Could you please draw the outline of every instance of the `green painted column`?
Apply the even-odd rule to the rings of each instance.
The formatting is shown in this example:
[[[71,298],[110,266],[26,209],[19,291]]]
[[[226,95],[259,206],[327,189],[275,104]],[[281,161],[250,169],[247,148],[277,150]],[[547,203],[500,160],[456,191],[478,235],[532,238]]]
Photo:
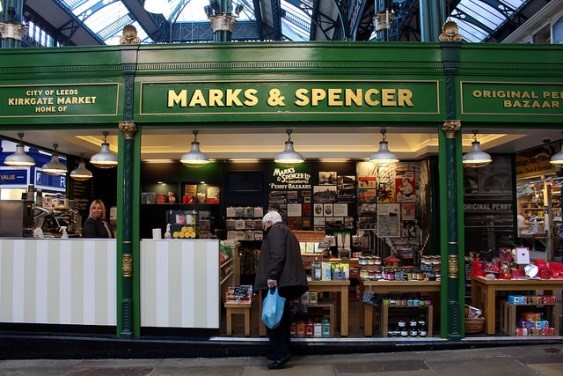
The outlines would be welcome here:
[[[17,48],[21,47],[21,41],[25,31],[24,25],[22,23],[23,5],[25,0],[0,0],[0,28],[1,48]]]
[[[445,2],[440,0],[419,0],[419,7],[420,33],[421,42],[433,42],[438,41],[441,26],[445,21]]]
[[[140,268],[140,250],[138,232],[138,198],[138,194],[140,155],[140,137],[136,137],[137,133],[137,127],[133,120],[135,79],[138,45],[122,46],[121,58],[124,81],[123,121],[119,123],[120,134],[119,141],[118,199],[118,241],[117,245],[118,267],[117,296],[118,300],[117,325],[117,335],[121,338],[140,338],[140,294],[139,290],[140,282],[139,272]]]
[[[463,336],[463,318],[465,279],[464,267],[463,210],[463,168],[461,162],[461,122],[457,120],[456,85],[456,76],[459,64],[459,55],[460,43],[452,40],[457,40],[456,36],[442,34],[439,38],[443,41],[441,45],[442,53],[442,60],[445,76],[446,120],[439,135],[440,145],[439,155],[440,191],[446,193],[440,195],[440,225],[442,277],[441,320],[441,336],[451,340],[460,340]]]

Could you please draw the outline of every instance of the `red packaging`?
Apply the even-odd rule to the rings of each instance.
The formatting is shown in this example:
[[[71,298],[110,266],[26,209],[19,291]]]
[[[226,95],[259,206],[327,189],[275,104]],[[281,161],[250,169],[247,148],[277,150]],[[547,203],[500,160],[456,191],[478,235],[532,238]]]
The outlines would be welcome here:
[[[542,302],[541,304],[548,305],[555,305],[557,300],[555,295],[543,295],[541,296]]]
[[[305,330],[305,337],[308,338],[312,338],[314,335],[314,324],[310,321],[306,323]]]

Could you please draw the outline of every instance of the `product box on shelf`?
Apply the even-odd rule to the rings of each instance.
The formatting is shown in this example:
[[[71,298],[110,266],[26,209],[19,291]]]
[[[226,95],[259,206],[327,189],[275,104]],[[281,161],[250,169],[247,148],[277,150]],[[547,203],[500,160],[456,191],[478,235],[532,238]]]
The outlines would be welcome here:
[[[512,304],[527,304],[527,300],[526,296],[521,296],[509,295],[508,298],[508,302]]]

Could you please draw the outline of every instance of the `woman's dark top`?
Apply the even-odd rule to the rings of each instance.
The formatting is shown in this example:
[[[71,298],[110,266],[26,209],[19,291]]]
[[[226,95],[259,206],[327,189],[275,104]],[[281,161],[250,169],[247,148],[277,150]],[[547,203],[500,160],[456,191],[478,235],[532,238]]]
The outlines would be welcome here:
[[[104,223],[103,219],[97,219],[92,217],[88,217],[85,221],[82,228],[82,238],[109,238],[108,229]]]

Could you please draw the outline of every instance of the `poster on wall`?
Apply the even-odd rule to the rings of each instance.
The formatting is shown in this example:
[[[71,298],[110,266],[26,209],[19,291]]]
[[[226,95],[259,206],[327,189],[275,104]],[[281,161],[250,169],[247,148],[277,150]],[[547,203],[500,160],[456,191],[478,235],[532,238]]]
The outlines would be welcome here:
[[[337,183],[337,172],[333,171],[320,171],[319,174],[319,185],[336,185]]]
[[[416,189],[415,172],[412,170],[397,170],[395,177],[395,188],[396,202],[416,202]]]
[[[392,186],[385,183],[380,183],[378,184],[377,193],[377,202],[380,203],[394,203],[395,201],[395,192]]]
[[[377,233],[378,237],[401,237],[400,204],[379,204],[377,212]]]
[[[288,204],[287,207],[287,213],[288,217],[301,217],[302,215],[302,208],[301,204]]]
[[[335,203],[337,199],[337,185],[317,185],[313,187],[313,199],[315,203]]]
[[[407,221],[408,220],[412,221],[415,220],[415,203],[413,202],[406,202],[401,204],[401,216],[403,221]]]
[[[356,198],[356,183],[355,176],[338,176],[337,181],[338,181],[337,186],[338,194],[337,194],[339,202],[354,202]]]

